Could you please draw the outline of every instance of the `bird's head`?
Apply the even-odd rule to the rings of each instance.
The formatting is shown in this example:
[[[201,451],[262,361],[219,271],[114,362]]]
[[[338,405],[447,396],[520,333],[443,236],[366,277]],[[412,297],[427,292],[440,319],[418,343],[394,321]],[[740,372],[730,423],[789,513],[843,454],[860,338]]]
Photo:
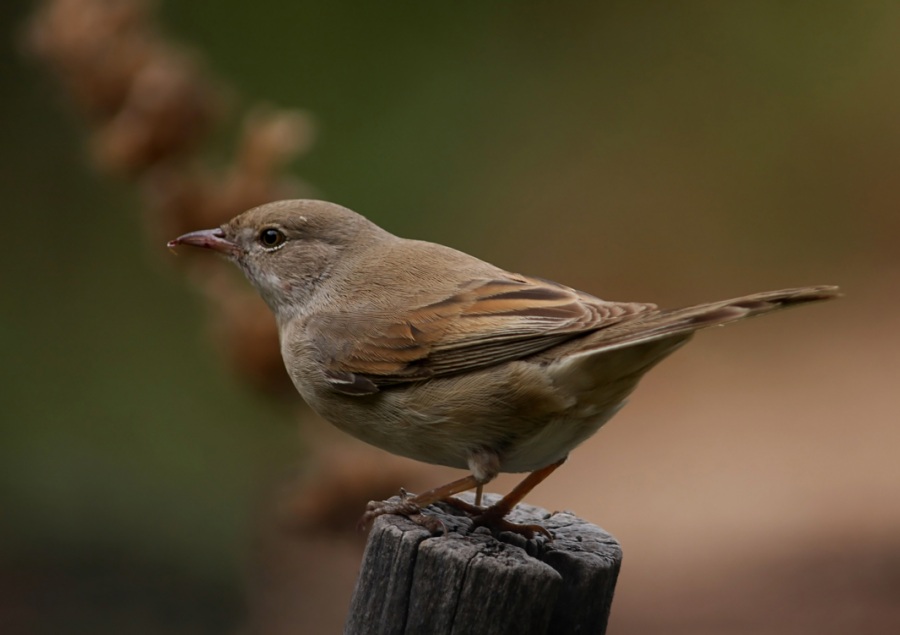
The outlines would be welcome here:
[[[311,297],[348,253],[360,252],[373,242],[390,235],[353,211],[332,203],[313,200],[288,200],[263,205],[244,212],[218,228],[197,231],[182,235],[168,243],[169,248],[186,245],[210,249],[225,256],[239,266],[281,322],[301,312]]]

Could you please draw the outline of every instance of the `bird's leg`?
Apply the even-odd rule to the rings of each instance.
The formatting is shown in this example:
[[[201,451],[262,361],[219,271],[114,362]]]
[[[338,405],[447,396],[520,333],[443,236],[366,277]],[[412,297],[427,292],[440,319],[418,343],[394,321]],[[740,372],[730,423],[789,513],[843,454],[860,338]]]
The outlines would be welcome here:
[[[436,502],[446,500],[454,495],[478,486],[478,481],[474,475],[470,475],[447,484],[432,489],[410,498],[409,502],[423,508]]]
[[[499,472],[500,464],[500,458],[496,452],[486,449],[482,449],[472,453],[468,461],[468,465],[476,482],[475,500],[474,505],[455,497],[447,497],[442,501],[465,513],[473,516],[481,514],[486,510],[482,506],[483,486],[494,479]]]
[[[393,514],[405,516],[432,531],[438,532],[443,530],[441,522],[434,518],[424,516],[420,513],[422,509],[435,502],[447,499],[458,493],[471,489],[478,485],[478,481],[473,474],[411,497],[403,496],[399,502],[383,501],[370,501],[364,514],[358,523],[361,529],[367,528],[376,517],[386,514]]]
[[[526,525],[514,523],[505,520],[505,516],[536,486],[566,461],[567,456],[557,461],[531,473],[508,494],[473,519],[475,526],[485,526],[494,531],[510,531],[524,535],[528,539],[532,539],[535,533],[541,533],[552,540],[552,536],[547,529],[539,525]]]
[[[359,523],[360,528],[365,528],[378,516],[385,514],[396,514],[405,516],[432,531],[440,531],[444,528],[439,520],[421,514],[422,509],[438,501],[444,501],[470,515],[481,515],[487,510],[480,506],[483,485],[495,478],[499,471],[500,461],[499,457],[495,452],[488,450],[480,450],[472,453],[468,461],[472,474],[442,486],[437,487],[412,497],[402,495],[400,502],[382,501],[371,501]],[[471,504],[454,497],[454,495],[476,487],[476,505]]]

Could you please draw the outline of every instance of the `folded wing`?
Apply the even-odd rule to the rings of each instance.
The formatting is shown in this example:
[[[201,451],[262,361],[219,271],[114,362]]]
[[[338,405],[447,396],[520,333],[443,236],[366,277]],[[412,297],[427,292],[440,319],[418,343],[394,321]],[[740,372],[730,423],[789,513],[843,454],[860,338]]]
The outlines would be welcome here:
[[[350,394],[370,394],[392,384],[421,381],[432,377],[470,371],[530,356],[584,334],[631,321],[644,314],[657,312],[653,304],[608,302],[553,282],[511,274],[503,278],[474,280],[460,287],[452,295],[414,308],[401,315],[374,310],[357,313],[320,316],[307,326],[309,337],[320,352],[329,351],[323,360],[328,378],[335,389]]]

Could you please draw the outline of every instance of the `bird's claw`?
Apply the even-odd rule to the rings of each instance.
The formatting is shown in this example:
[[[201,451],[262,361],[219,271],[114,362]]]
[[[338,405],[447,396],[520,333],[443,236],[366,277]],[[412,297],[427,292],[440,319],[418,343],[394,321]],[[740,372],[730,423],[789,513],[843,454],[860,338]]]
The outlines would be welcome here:
[[[546,528],[537,524],[522,524],[509,521],[505,517],[509,510],[501,506],[481,507],[455,497],[449,497],[440,501],[461,511],[472,519],[473,528],[485,527],[495,534],[506,531],[520,535],[529,541],[539,534],[552,541],[554,535]],[[425,514],[414,496],[401,489],[398,498],[382,501],[370,501],[367,505],[366,510],[358,524],[360,531],[366,531],[376,518],[386,514],[403,516],[432,533],[438,535],[446,533],[446,525],[437,517]]]
[[[533,539],[537,533],[552,541],[554,538],[553,534],[547,528],[537,524],[524,524],[516,523],[506,520],[505,515],[505,511],[497,510],[493,507],[489,507],[480,514],[472,518],[473,527],[487,527],[494,535],[506,531],[521,535],[527,540]]]
[[[377,517],[388,514],[402,516],[407,518],[416,524],[426,529],[433,534],[445,534],[446,530],[444,523],[439,519],[422,513],[421,507],[415,502],[413,497],[402,489],[399,500],[371,501],[367,504],[365,512],[357,525],[361,531],[366,531]]]

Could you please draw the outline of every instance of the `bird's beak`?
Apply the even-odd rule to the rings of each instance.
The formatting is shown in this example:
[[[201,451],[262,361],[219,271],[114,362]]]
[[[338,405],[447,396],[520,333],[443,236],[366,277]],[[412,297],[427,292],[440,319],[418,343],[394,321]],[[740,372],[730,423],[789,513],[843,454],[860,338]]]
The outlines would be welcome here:
[[[224,232],[220,227],[215,229],[203,230],[191,232],[178,237],[168,242],[167,245],[170,249],[180,245],[188,245],[210,249],[221,253],[228,256],[233,256],[239,254],[240,248],[236,244],[226,239]]]

